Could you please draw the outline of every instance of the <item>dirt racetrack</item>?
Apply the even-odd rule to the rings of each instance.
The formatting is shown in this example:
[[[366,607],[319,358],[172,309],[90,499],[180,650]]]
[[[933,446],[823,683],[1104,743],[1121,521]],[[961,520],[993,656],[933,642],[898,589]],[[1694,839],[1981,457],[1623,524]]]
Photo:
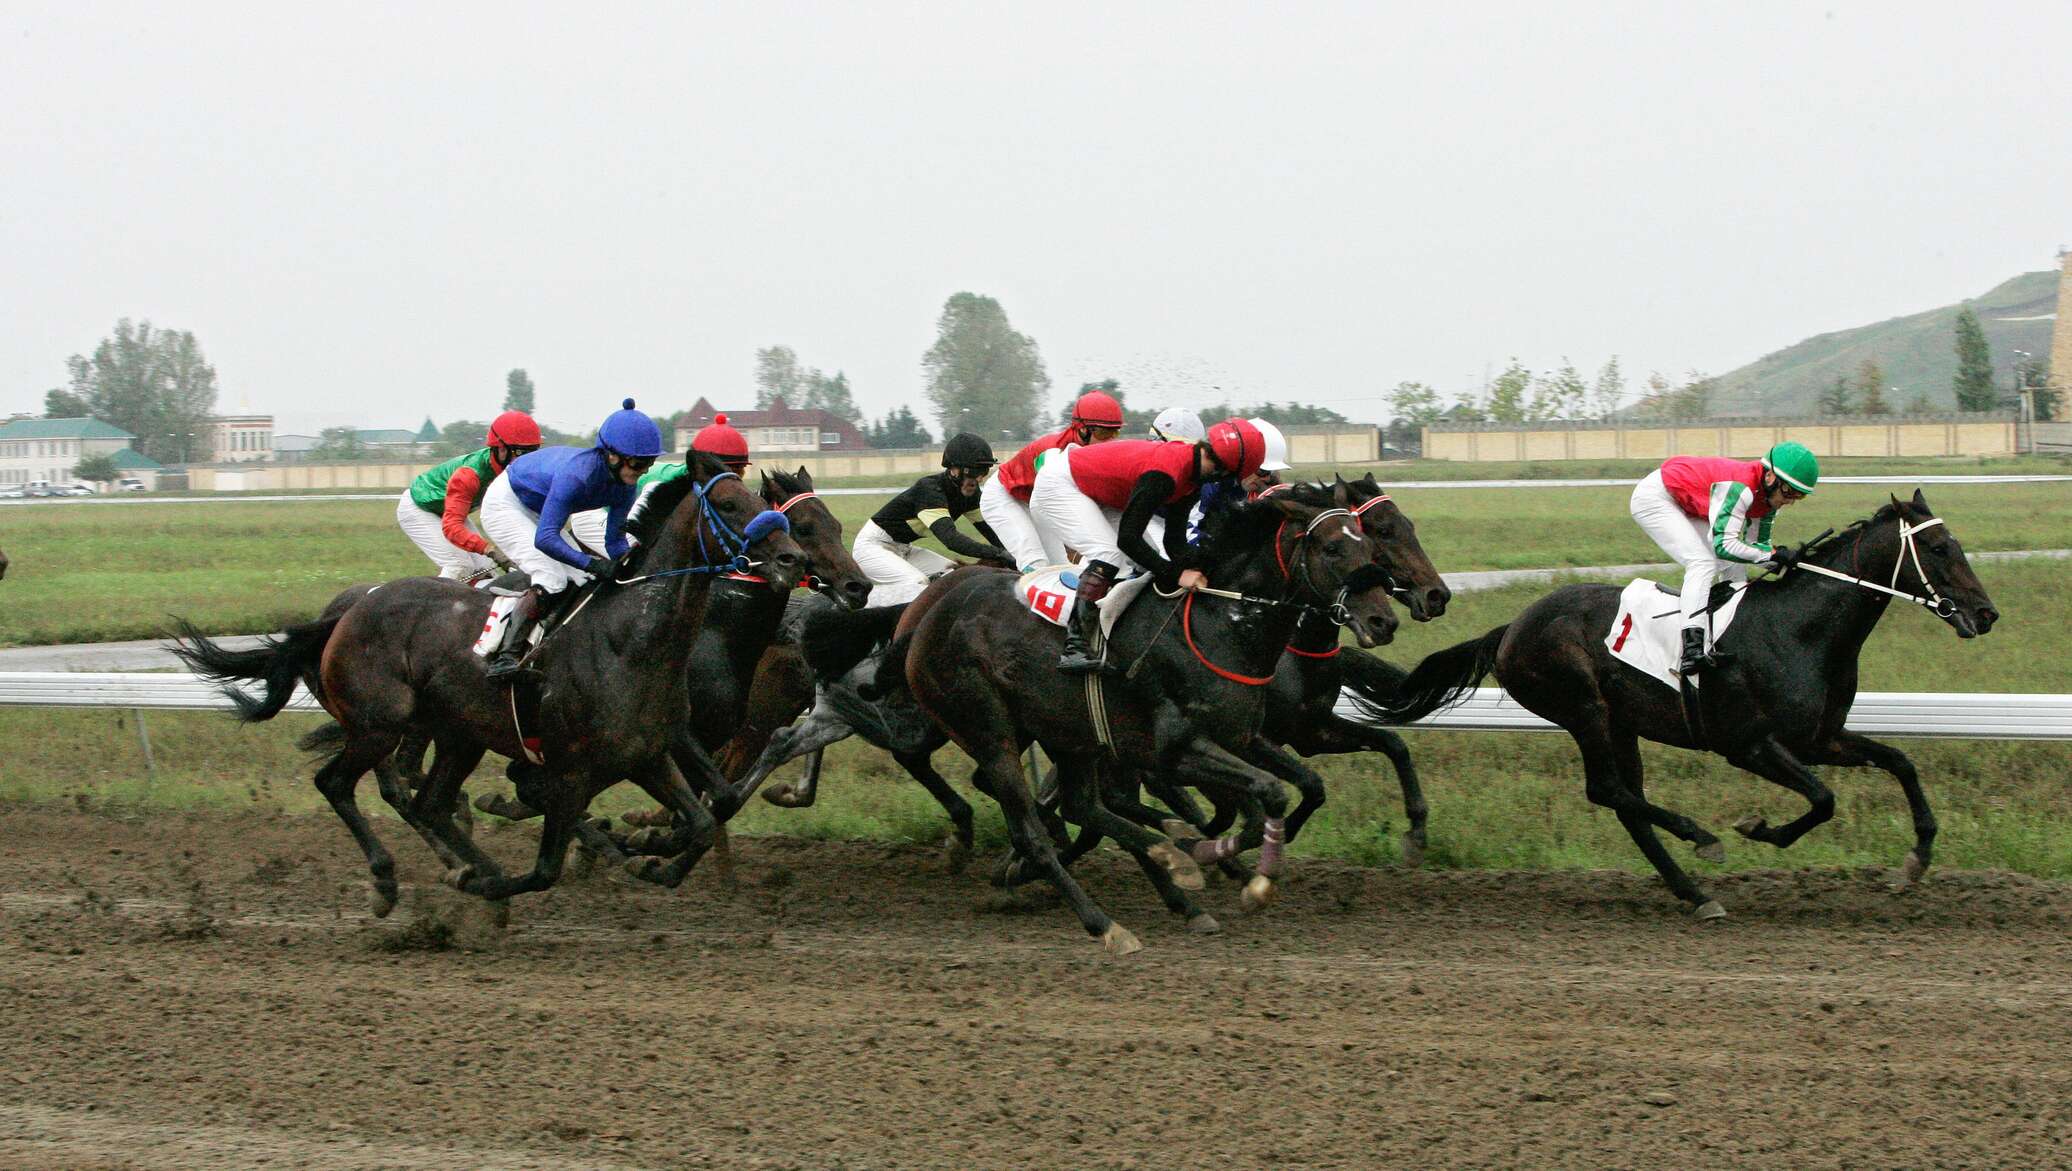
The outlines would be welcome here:
[[[0,1168],[81,1168],[1184,1167],[2051,1167],[2072,1163],[2072,887],[1999,874],[1935,872],[1920,890],[1892,896],[1879,873],[1763,873],[1714,883],[1732,918],[1700,928],[1649,881],[1623,874],[1407,873],[1299,860],[1276,908],[1246,919],[1227,884],[1208,892],[1225,933],[1196,938],[1163,912],[1127,861],[1103,853],[1083,865],[1092,889],[1148,946],[1125,961],[1108,958],[1061,909],[997,897],[976,874],[947,879],[925,849],[764,839],[739,842],[736,886],[707,866],[673,894],[603,873],[515,903],[508,931],[429,880],[428,851],[392,821],[381,827],[415,885],[390,924],[371,923],[358,853],[330,817],[164,815],[148,820],[15,807],[0,814]],[[527,854],[529,832],[509,826],[483,835],[500,856]]]

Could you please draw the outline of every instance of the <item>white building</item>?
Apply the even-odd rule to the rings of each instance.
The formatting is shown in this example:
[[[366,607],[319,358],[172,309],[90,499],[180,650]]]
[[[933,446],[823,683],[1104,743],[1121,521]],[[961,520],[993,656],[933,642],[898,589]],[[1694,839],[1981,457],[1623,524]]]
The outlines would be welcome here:
[[[84,457],[96,454],[110,455],[121,475],[142,480],[148,488],[156,488],[160,465],[130,448],[135,436],[101,420],[88,418],[50,419],[18,419],[0,426],[0,485],[23,485],[41,481],[59,485],[76,481],[73,470]]]
[[[274,448],[274,418],[269,415],[214,416],[208,422],[211,446],[210,463],[233,463],[272,459]]]

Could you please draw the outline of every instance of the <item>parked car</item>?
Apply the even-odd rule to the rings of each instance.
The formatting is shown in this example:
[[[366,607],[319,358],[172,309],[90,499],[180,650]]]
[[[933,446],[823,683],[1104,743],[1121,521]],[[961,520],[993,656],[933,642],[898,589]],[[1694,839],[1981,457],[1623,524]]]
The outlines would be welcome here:
[[[142,479],[135,477],[123,477],[117,483],[117,490],[127,492],[143,492],[149,489]]]
[[[95,490],[86,483],[76,483],[60,485],[54,490],[53,495],[72,497],[87,496],[95,495]]]
[[[0,499],[22,499],[25,494],[24,487],[20,485],[0,485]]]
[[[51,496],[55,494],[52,483],[44,479],[31,479],[23,487],[24,496],[31,498],[41,498]]]

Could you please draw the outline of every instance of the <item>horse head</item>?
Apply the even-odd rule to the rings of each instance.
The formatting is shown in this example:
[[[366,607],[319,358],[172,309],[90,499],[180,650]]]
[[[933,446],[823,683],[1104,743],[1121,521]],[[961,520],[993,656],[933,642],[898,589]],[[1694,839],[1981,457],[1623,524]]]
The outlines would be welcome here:
[[[1387,574],[1372,572],[1371,543],[1360,532],[1360,521],[1351,511],[1352,498],[1347,484],[1328,486],[1303,484],[1268,496],[1246,507],[1265,510],[1278,520],[1272,530],[1273,563],[1282,581],[1295,587],[1296,600],[1329,613],[1335,621],[1351,628],[1360,646],[1370,648],[1391,641],[1400,622],[1390,605],[1391,583]]]
[[[641,573],[668,567],[723,566],[735,561],[756,570],[778,591],[790,590],[805,573],[806,556],[789,534],[789,519],[769,508],[715,457],[697,451],[689,454],[687,476],[665,482],[653,490],[643,514],[627,530],[641,548]]]
[[[1358,530],[1367,540],[1373,563],[1390,576],[1393,595],[1409,608],[1414,619],[1423,623],[1444,614],[1452,593],[1423,550],[1415,535],[1415,525],[1369,473],[1355,481],[1336,481],[1348,491]]]
[[[760,492],[766,504],[789,519],[791,536],[809,560],[806,569],[814,588],[853,611],[864,607],[872,586],[843,543],[843,526],[815,493],[810,473],[803,465],[795,473],[763,472]]]
[[[1909,502],[1890,497],[1896,520],[1896,588],[1904,589],[1915,586],[1938,604],[1934,612],[1955,630],[1961,639],[1988,633],[2000,616],[1968,561],[1955,534],[1933,512],[1919,488]]]

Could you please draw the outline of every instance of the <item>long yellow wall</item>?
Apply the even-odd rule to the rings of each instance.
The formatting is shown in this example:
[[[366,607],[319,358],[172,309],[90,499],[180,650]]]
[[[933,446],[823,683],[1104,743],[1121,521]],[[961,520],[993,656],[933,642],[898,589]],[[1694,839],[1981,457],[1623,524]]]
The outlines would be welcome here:
[[[1971,456],[2011,454],[2016,450],[2016,426],[2011,420],[1986,419],[1879,423],[1865,422],[1830,423],[1785,421],[1774,424],[1703,422],[1649,427],[1525,428],[1489,430],[1423,430],[1423,453],[1426,458],[1465,461],[1535,461],[1629,459],[1664,459],[1671,455],[1754,456],[1780,441],[1797,440],[1820,456]]]

